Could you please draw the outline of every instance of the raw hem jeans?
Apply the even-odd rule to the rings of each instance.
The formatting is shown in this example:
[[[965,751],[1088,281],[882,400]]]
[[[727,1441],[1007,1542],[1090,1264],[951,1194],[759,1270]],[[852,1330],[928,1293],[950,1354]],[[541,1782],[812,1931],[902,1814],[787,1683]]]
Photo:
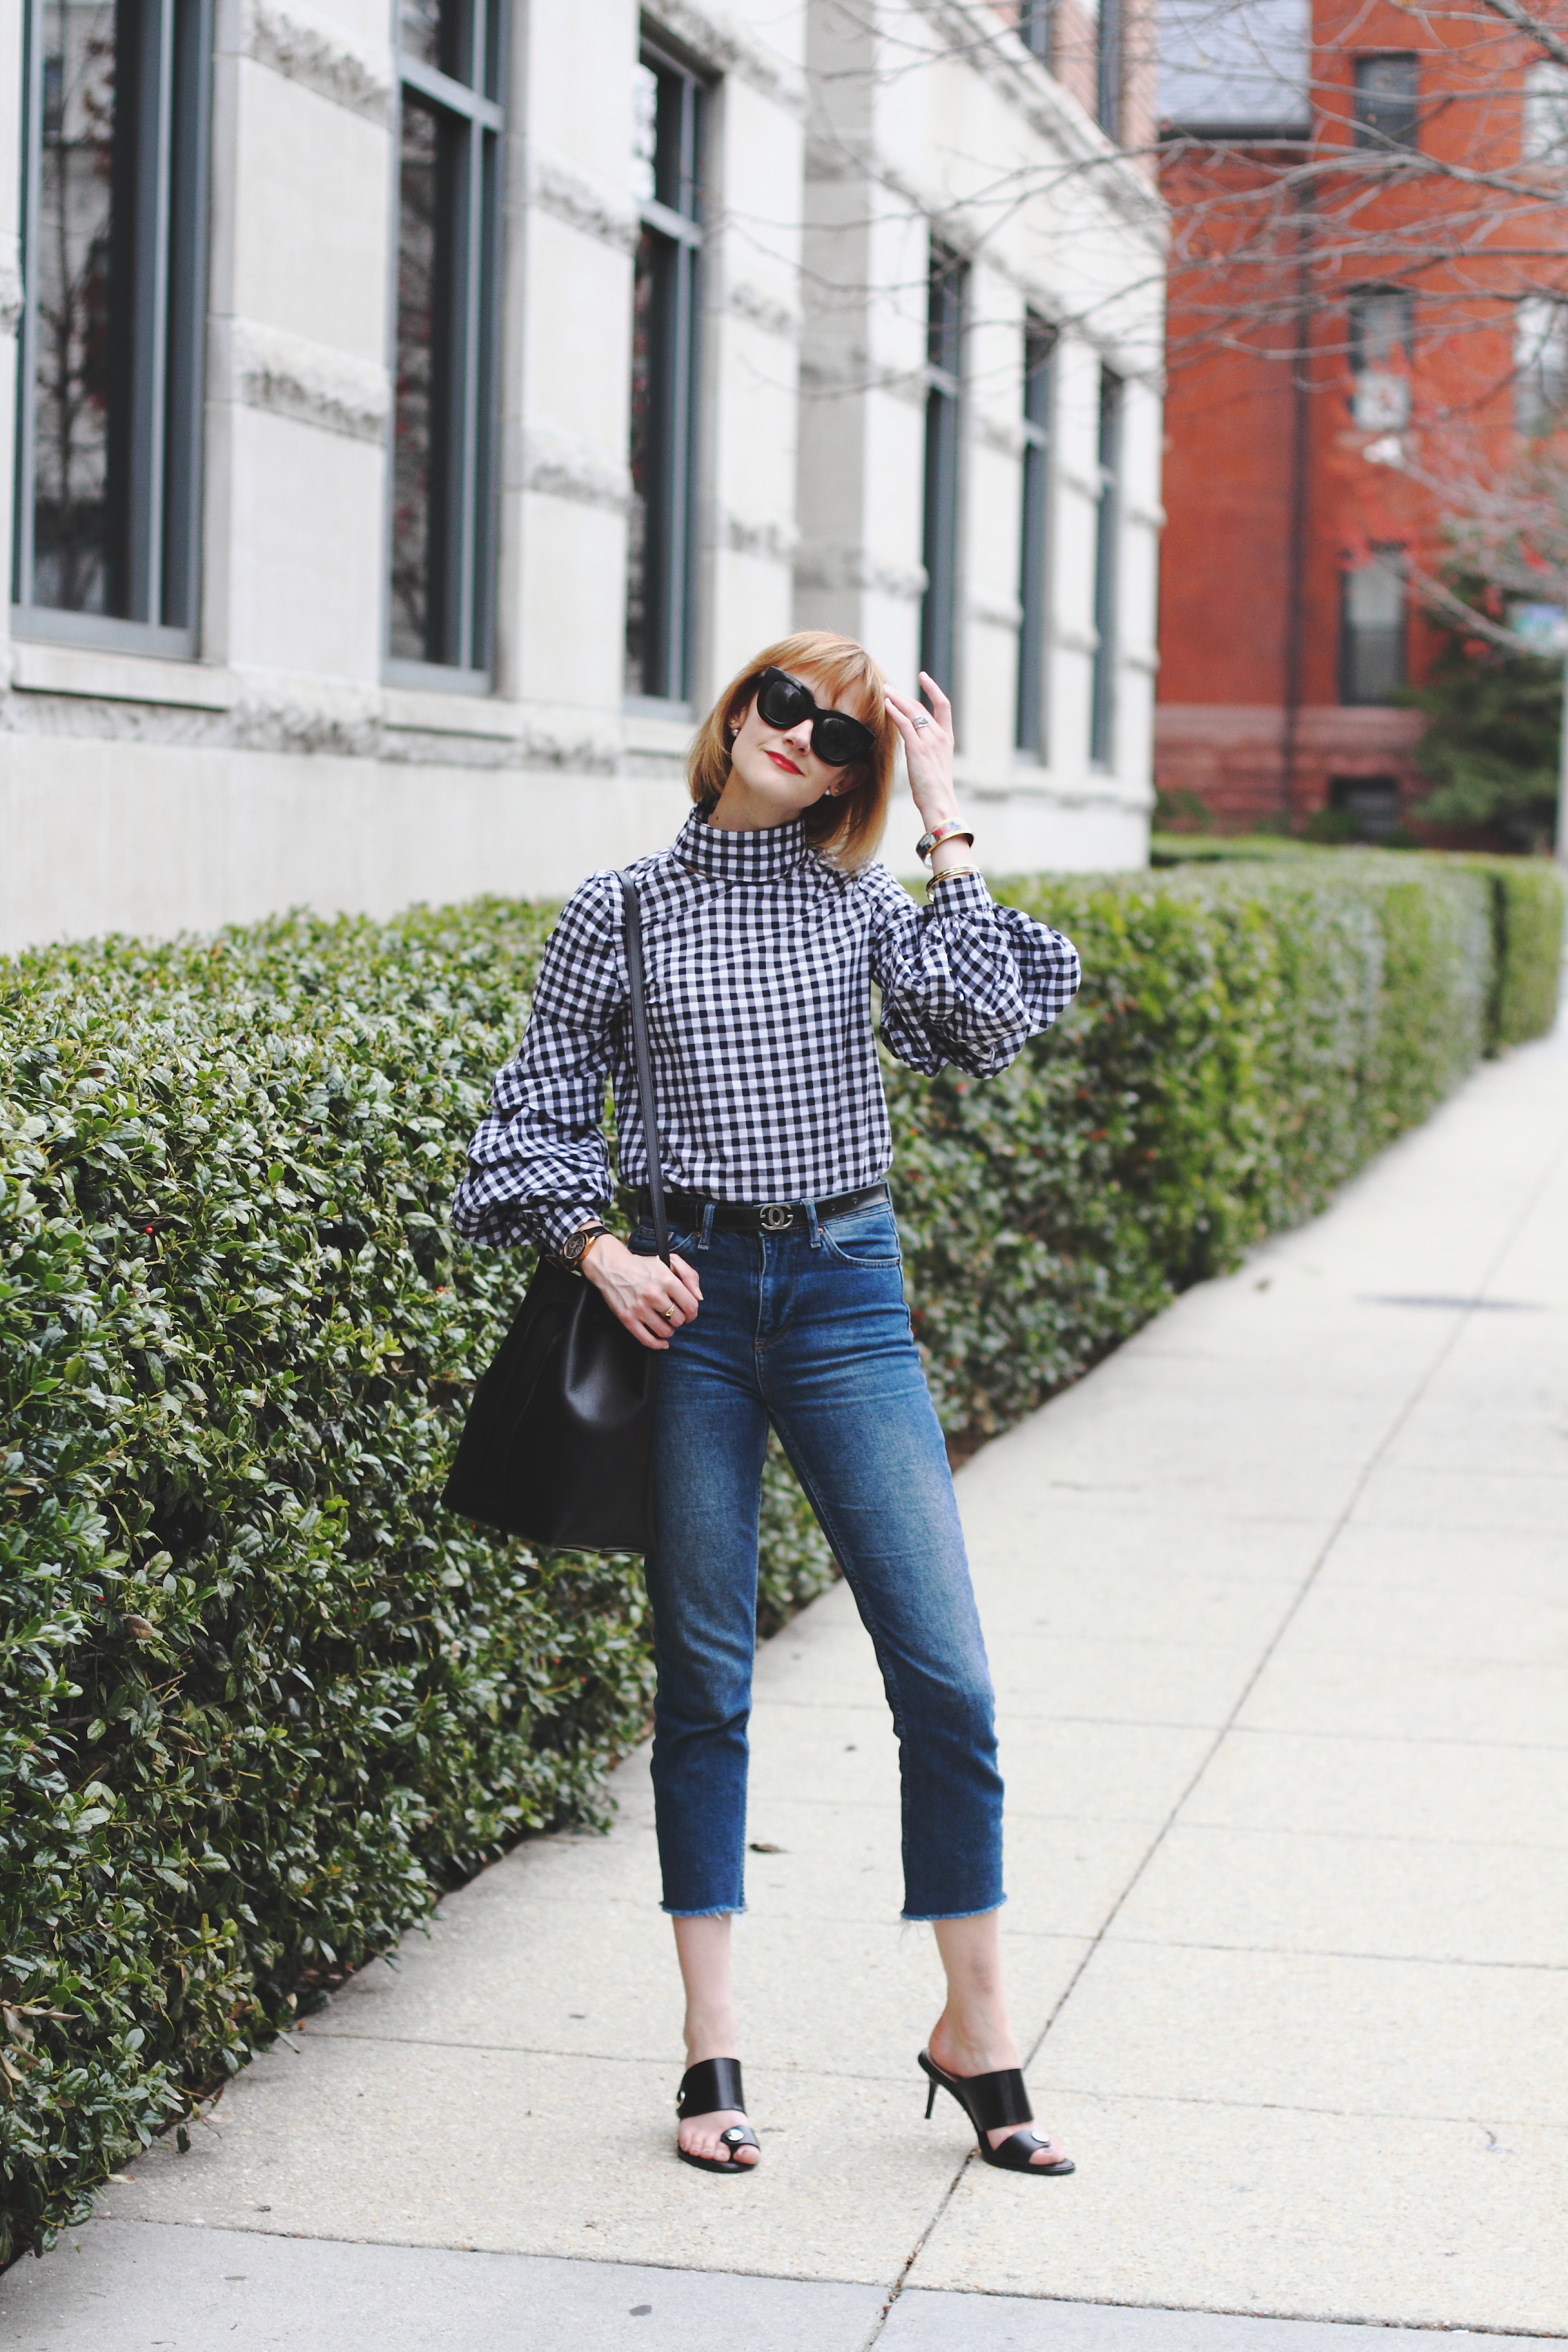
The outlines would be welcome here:
[[[665,1910],[679,1917],[742,1912],[749,1712],[755,1633],[760,1480],[771,1421],[827,1536],[874,1645],[900,1743],[906,1919],[952,1919],[1000,1906],[1002,1785],[996,1764],[993,1691],[946,1456],[904,1305],[896,1221],[885,1200],[783,1236],[712,1231],[672,1235],[674,1249],[700,1272],[703,1304],[660,1359],[655,1446],[654,1548],[645,1563],[655,1622],[658,1682],[652,1767]],[[632,1246],[650,1255],[652,1232],[645,1223]]]

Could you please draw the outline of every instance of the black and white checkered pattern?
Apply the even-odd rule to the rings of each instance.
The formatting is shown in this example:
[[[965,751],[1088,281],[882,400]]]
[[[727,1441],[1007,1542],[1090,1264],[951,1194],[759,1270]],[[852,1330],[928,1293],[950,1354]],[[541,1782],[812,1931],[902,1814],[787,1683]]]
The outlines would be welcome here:
[[[1078,953],[1063,936],[993,900],[979,875],[949,879],[921,908],[880,863],[845,875],[809,849],[801,821],[753,834],[715,830],[695,811],[670,849],[638,861],[649,1024],[667,1183],[679,1191],[737,1203],[820,1200],[871,1184],[888,1174],[892,1141],[870,1020],[870,983],[881,989],[883,1040],[902,1063],[928,1074],[951,1063],[980,1077],[1000,1071],[1070,1003],[1080,981]],[[452,1212],[456,1229],[468,1238],[500,1243],[527,1237],[555,1248],[611,1198],[611,1171],[600,1124],[606,1076],[615,1087],[622,1182],[644,1183],[648,1169],[632,1060],[621,890],[615,872],[598,872],[574,893],[546,949],[519,1054],[500,1071]]]

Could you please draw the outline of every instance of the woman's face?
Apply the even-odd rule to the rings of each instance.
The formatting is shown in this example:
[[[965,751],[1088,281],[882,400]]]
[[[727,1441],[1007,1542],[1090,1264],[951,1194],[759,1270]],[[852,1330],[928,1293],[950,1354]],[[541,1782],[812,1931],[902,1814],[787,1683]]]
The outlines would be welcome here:
[[[811,722],[808,718],[791,729],[775,729],[763,719],[753,698],[731,743],[731,772],[711,821],[728,829],[761,829],[790,821],[824,796],[847,789],[852,772],[821,761],[811,748]],[[850,700],[832,704],[822,682],[808,670],[792,670],[823,708],[839,708],[858,719],[864,715]]]

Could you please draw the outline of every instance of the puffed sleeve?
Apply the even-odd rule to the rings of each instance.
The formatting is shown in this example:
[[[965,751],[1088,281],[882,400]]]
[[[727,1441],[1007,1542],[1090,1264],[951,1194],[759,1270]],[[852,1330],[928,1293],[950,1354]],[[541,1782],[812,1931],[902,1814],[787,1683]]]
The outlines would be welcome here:
[[[467,1239],[501,1244],[527,1238],[556,1249],[586,1220],[599,1214],[613,1194],[608,1153],[602,1125],[613,1024],[628,993],[621,937],[619,886],[615,874],[591,875],[567,902],[541,963],[527,1028],[515,1056],[496,1074],[489,1112],[469,1144],[467,1172],[452,1204],[451,1223]]]
[[[1016,909],[994,902],[979,874],[955,876],[933,890],[926,906],[918,906],[886,868],[876,868],[871,973],[882,993],[882,1039],[900,1062],[931,1076],[949,1063],[977,1077],[997,1075],[1014,1061],[1029,1037],[1045,1031],[1069,1004],[1080,983],[1080,961],[1070,940]]]

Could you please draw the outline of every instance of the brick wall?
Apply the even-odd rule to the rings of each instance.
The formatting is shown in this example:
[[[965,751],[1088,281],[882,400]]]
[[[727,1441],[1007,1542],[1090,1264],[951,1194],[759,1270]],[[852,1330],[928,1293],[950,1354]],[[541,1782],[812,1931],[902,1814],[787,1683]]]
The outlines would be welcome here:
[[[1409,755],[1421,721],[1398,703],[1356,708],[1341,703],[1343,577],[1381,548],[1402,549],[1413,576],[1439,574],[1446,561],[1445,508],[1462,493],[1427,486],[1508,463],[1512,446],[1512,298],[1526,286],[1556,282],[1568,267],[1560,215],[1498,193],[1489,242],[1486,194],[1429,168],[1387,175],[1371,194],[1351,142],[1356,56],[1415,51],[1422,116],[1419,152],[1433,160],[1519,173],[1521,85],[1529,55],[1479,0],[1460,0],[1440,22],[1384,0],[1314,0],[1311,143],[1241,149],[1166,144],[1161,185],[1173,214],[1176,257],[1170,282],[1156,781],[1163,790],[1194,792],[1227,826],[1279,815],[1285,795],[1281,761],[1294,689],[1296,755],[1289,798],[1297,819],[1329,803],[1334,780],[1393,776],[1406,801],[1421,788]],[[1355,412],[1346,299],[1353,287],[1399,279],[1424,247],[1434,258],[1418,273],[1407,424],[1393,436],[1402,465],[1388,465],[1389,434]],[[1443,641],[1412,593],[1404,633],[1406,678],[1419,685]],[[1282,170],[1339,149],[1347,167],[1319,181],[1311,215],[1282,184]]]

